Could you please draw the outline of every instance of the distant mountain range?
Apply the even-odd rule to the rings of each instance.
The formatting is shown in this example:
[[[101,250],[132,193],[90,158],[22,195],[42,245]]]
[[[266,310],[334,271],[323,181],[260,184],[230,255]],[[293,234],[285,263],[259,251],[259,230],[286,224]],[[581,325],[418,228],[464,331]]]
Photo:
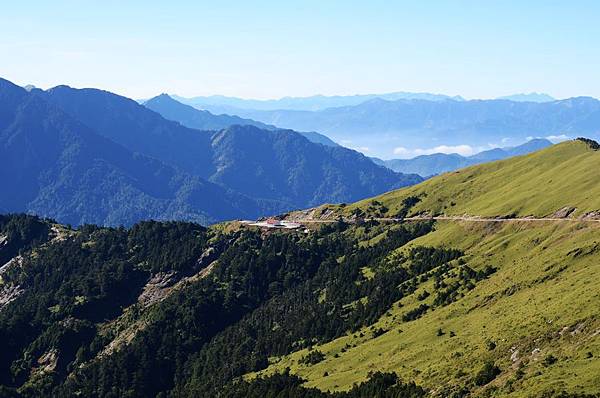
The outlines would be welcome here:
[[[527,137],[563,137],[585,135],[596,139],[600,134],[600,101],[589,96],[546,102],[520,102],[505,100],[472,100],[468,101],[444,100],[438,101],[416,100],[403,100],[389,101],[378,98],[357,105],[332,108],[316,111],[279,110],[275,111],[239,110],[238,115],[281,127],[304,131],[317,131],[326,135],[335,141],[356,148],[365,147],[372,156],[389,157],[395,147],[421,148],[425,145],[437,146],[442,144],[450,146],[467,144],[475,147],[504,142],[513,143],[523,142]]]
[[[177,121],[186,127],[203,130],[220,130],[235,125],[249,125],[269,130],[275,130],[279,128],[252,120],[229,115],[225,114],[215,115],[208,111],[200,110],[177,101],[165,93],[144,102],[143,105],[152,110],[162,115],[165,119]],[[314,132],[299,132],[304,136],[311,141],[317,143],[330,146],[337,146],[339,145],[324,135]]]
[[[294,131],[266,130],[253,126],[233,126],[219,131],[199,131],[165,119],[157,113],[127,98],[97,89],[75,89],[62,85],[46,91],[35,89],[28,91],[5,80],[0,80],[0,148],[2,192],[0,196],[0,212],[31,212],[73,224],[93,223],[108,225],[130,224],[142,219],[184,219],[207,223],[236,218],[252,218],[321,203],[350,201],[421,181],[417,175],[406,176],[376,165],[359,153],[342,147],[332,147],[313,143]]]
[[[270,110],[298,110],[315,111],[333,107],[350,106],[357,105],[376,98],[392,101],[403,99],[415,99],[433,101],[439,101],[451,99],[460,101],[463,100],[461,96],[449,96],[440,94],[401,92],[392,92],[394,93],[374,94],[364,94],[344,96],[330,96],[318,95],[306,97],[286,97],[278,99],[259,100],[253,99],[246,99],[216,95],[212,96],[201,96],[188,98],[172,95],[173,98],[182,103],[194,106],[195,107],[217,113],[229,113],[236,114],[238,109],[259,110],[269,111]]]
[[[518,102],[535,102],[539,103],[550,102],[557,100],[550,95],[543,93],[537,93],[533,92],[531,93],[523,93],[505,96],[499,97],[496,99],[503,100],[508,100]]]
[[[381,99],[389,101],[404,100],[416,100],[439,101],[449,100],[464,101],[464,97],[439,94],[404,92],[392,92],[394,93],[374,94],[341,95],[333,96],[316,95],[305,97],[285,97],[278,99],[259,100],[255,99],[248,99],[218,95],[190,97],[184,97],[173,94],[172,98],[184,104],[190,105],[203,110],[208,110],[215,113],[222,113],[237,114],[240,109],[269,111],[278,110],[293,110],[316,111],[334,107],[354,106],[375,99]],[[519,102],[550,102],[556,99],[547,94],[533,92],[502,96],[495,99]]]
[[[533,139],[523,144],[515,147],[497,148],[481,152],[471,156],[466,157],[455,153],[451,154],[438,153],[430,155],[424,155],[409,159],[401,159],[383,160],[376,158],[372,158],[375,163],[389,168],[395,171],[405,173],[415,173],[427,177],[459,169],[465,167],[487,162],[509,158],[534,152],[554,144],[546,139]]]

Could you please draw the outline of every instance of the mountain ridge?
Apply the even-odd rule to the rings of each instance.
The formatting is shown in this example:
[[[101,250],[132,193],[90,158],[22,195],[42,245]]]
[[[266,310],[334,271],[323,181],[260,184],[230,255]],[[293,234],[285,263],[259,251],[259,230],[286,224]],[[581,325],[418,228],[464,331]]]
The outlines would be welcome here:
[[[166,94],[162,94],[144,102],[144,106],[158,113],[166,119],[178,122],[183,125],[190,128],[202,130],[219,130],[236,125],[249,125],[261,128],[267,130],[277,130],[277,127],[252,120],[224,114],[219,115],[215,115],[207,111],[200,110],[188,105],[179,102]],[[314,132],[297,132],[313,142],[329,146],[339,146],[337,144],[324,135]]]

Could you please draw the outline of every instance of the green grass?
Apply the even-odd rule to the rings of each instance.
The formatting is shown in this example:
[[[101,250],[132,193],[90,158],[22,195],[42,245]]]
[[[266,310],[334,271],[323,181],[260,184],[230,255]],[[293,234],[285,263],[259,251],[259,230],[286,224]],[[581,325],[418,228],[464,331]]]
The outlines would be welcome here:
[[[433,293],[432,281],[426,282],[412,295],[395,304],[374,326],[388,331],[375,339],[369,327],[315,348],[327,356],[323,362],[310,366],[298,364],[298,360],[306,354],[306,349],[280,359],[265,372],[281,371],[287,367],[308,380],[307,385],[326,390],[344,390],[365,379],[371,370],[396,371],[402,378],[413,380],[431,389],[469,384],[475,374],[487,360],[493,360],[503,372],[494,382],[476,391],[498,387],[502,395],[527,396],[551,389],[584,392],[600,391],[600,323],[598,316],[600,298],[599,225],[547,223],[533,225],[517,221],[505,225],[440,222],[436,231],[414,241],[410,245],[442,246],[465,249],[468,264],[476,270],[490,264],[499,270],[488,279],[480,282],[461,299],[445,307],[440,307],[413,322],[401,322],[401,316],[421,303],[415,297],[425,289]],[[544,357],[550,354],[559,360],[549,367],[542,364]],[[520,351],[519,362],[511,361],[511,346]],[[525,375],[517,381],[516,372],[520,362]],[[495,350],[488,350],[488,341],[495,341]],[[442,336],[436,335],[439,328],[446,333]],[[587,352],[593,352],[594,358],[586,358]],[[580,324],[581,331],[571,335]],[[579,247],[581,255],[574,254]],[[431,296],[423,302],[431,302]]]
[[[398,251],[403,252],[416,245],[463,249],[468,266],[477,270],[489,265],[498,270],[455,302],[428,312],[416,321],[402,322],[402,315],[424,302],[432,303],[433,295],[420,302],[416,298],[424,289],[434,294],[431,280],[425,282],[410,296],[395,304],[373,327],[387,330],[385,334],[373,339],[371,329],[367,328],[314,348],[326,354],[325,360],[312,366],[299,364],[298,359],[307,354],[306,349],[278,359],[263,373],[279,372],[287,367],[307,380],[307,385],[326,390],[347,390],[355,383],[365,380],[370,371],[396,371],[403,379],[414,380],[441,395],[454,386],[471,386],[477,396],[495,392],[500,396],[534,397],[547,390],[595,393],[600,392],[600,225],[596,223],[529,222],[479,223],[439,221],[434,232],[412,242]],[[376,199],[389,209],[387,215],[394,216],[402,206],[402,199],[416,195],[422,200],[411,209],[411,214],[501,216],[550,216],[563,207],[575,207],[572,218],[600,209],[600,151],[594,151],[581,141],[570,141],[529,155],[472,167],[438,176],[418,185],[345,206],[325,205],[339,214],[351,215],[358,207],[366,212]],[[503,372],[493,381],[484,387],[473,387],[472,379],[486,361],[494,361]],[[544,364],[544,358],[550,355],[558,359],[554,364]],[[365,272],[374,272],[371,264],[365,264]],[[489,350],[491,340],[496,344],[495,350]],[[511,356],[516,349],[518,353],[514,362]],[[438,337],[440,327],[445,334]]]
[[[410,244],[456,247],[464,248],[470,266],[476,269],[489,264],[499,269],[489,279],[479,282],[475,288],[458,301],[430,312],[416,321],[402,322],[401,315],[420,304],[415,298],[424,289],[432,291],[431,283],[427,282],[412,295],[402,300],[402,308],[397,304],[375,324],[388,332],[374,339],[369,329],[346,336],[315,348],[326,354],[326,360],[313,366],[299,365],[298,360],[308,352],[304,350],[281,359],[266,372],[280,371],[288,367],[308,380],[308,384],[325,390],[349,389],[353,383],[365,380],[370,370],[397,371],[403,378],[414,380],[430,388],[468,383],[486,360],[494,360],[503,372],[492,384],[511,396],[529,396],[551,388],[572,391],[600,391],[600,322],[597,317],[600,300],[600,266],[597,252],[576,257],[566,254],[579,247],[593,247],[598,244],[600,229],[594,225],[560,225],[552,224],[532,226],[517,222],[495,229],[488,226],[445,222],[440,224],[437,231]],[[551,366],[542,365],[543,358],[550,353],[559,359]],[[519,350],[521,362],[511,362],[511,346]],[[515,380],[517,364],[523,362],[523,379]],[[487,341],[494,341],[498,346],[491,351],[487,348]],[[570,335],[580,324],[584,326],[578,334]],[[446,333],[442,336],[436,336],[439,328]],[[586,358],[587,352],[592,352],[595,358]],[[512,379],[514,393],[507,384]],[[570,328],[560,336],[562,328]],[[539,354],[531,354],[537,347]],[[456,337],[449,337],[451,330]]]
[[[475,166],[444,174],[412,187],[394,191],[341,208],[334,205],[327,206],[348,215],[357,208],[367,209],[374,198],[390,209],[388,215],[394,215],[400,209],[402,199],[411,196],[418,196],[422,200],[411,210],[412,214],[420,213],[458,215],[504,216],[513,214],[521,216],[533,215],[542,217],[551,215],[560,209],[568,206],[577,208],[573,215],[578,216],[590,211],[600,210],[600,185],[597,171],[600,169],[600,151],[593,151],[585,143],[578,141],[568,141],[532,154]]]

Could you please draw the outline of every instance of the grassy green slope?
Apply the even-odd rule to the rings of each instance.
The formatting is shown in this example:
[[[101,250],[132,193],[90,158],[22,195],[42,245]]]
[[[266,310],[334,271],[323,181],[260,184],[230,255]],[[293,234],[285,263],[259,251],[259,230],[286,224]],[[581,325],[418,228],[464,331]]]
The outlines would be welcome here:
[[[402,322],[402,316],[422,303],[431,304],[436,293],[431,279],[422,282],[416,292],[397,303],[372,327],[314,348],[325,353],[325,361],[312,365],[298,363],[308,352],[303,350],[282,358],[275,358],[266,373],[281,371],[287,367],[308,380],[307,384],[323,389],[344,390],[365,379],[371,370],[395,371],[405,379],[414,380],[440,394],[464,385],[481,396],[494,392],[502,396],[534,396],[550,391],[599,393],[600,386],[600,224],[579,222],[565,223],[548,221],[535,223],[516,221],[502,224],[440,221],[433,232],[410,243],[403,251],[417,245],[463,249],[469,266],[478,271],[489,264],[498,270],[487,279],[478,282],[473,290],[462,292],[463,296],[447,306],[438,306],[415,321]],[[547,216],[566,206],[577,208],[574,217],[600,209],[600,181],[596,171],[600,165],[600,152],[593,151],[583,142],[573,140],[530,155],[473,167],[440,176],[414,187],[385,194],[375,199],[389,209],[387,214],[392,215],[400,209],[402,199],[417,195],[423,200],[410,210],[414,214],[426,212],[435,214],[496,216],[509,214]],[[473,377],[487,361],[494,362],[501,370],[501,374],[487,385],[475,387]],[[350,214],[357,208],[364,210],[373,206],[373,198],[335,210]],[[421,302],[416,297],[425,290],[433,294]],[[379,327],[387,332],[374,338],[373,331]]]
[[[600,151],[594,151],[586,143],[579,141],[568,141],[532,154],[471,167],[444,174],[412,187],[390,192],[375,198],[389,208],[389,214],[393,216],[398,210],[402,199],[409,196],[419,196],[422,200],[412,209],[412,213],[427,212],[433,214],[499,216],[512,214],[524,216],[533,215],[541,217],[551,215],[559,209],[569,206],[578,208],[574,216],[600,209],[600,183],[597,172],[600,168]],[[345,212],[348,214],[357,207],[366,208],[373,199],[368,199],[346,207]]]
[[[388,332],[374,339],[370,329],[344,337],[317,348],[326,355],[326,360],[313,366],[299,365],[298,360],[307,354],[305,350],[278,360],[267,372],[278,371],[288,367],[309,380],[308,384],[323,389],[348,389],[354,383],[365,379],[371,370],[397,371],[404,379],[414,379],[419,383],[434,389],[470,384],[473,377],[487,360],[494,361],[502,370],[502,374],[485,389],[499,388],[503,395],[528,396],[552,389],[574,392],[600,392],[600,307],[599,228],[594,225],[570,225],[551,223],[534,226],[517,222],[498,227],[445,222],[438,225],[438,230],[416,241],[413,245],[460,247],[466,251],[470,266],[477,269],[490,264],[499,270],[459,300],[445,307],[435,309],[416,321],[402,322],[401,316],[421,303],[415,297],[425,289],[432,291],[431,282],[425,282],[415,293],[396,304],[375,326]],[[546,366],[543,361],[549,354],[559,359],[556,363]],[[488,347],[489,340],[497,345],[492,351]],[[517,370],[521,366],[524,376],[518,377]],[[441,336],[436,335],[440,327],[445,334]],[[517,349],[515,362],[510,358]]]

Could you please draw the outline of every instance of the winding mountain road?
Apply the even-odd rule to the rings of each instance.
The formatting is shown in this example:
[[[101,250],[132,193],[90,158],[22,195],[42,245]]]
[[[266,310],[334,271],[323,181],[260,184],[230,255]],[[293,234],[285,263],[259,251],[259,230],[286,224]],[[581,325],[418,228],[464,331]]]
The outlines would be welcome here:
[[[417,221],[426,221],[430,220],[451,221],[482,222],[569,222],[600,223],[600,219],[587,218],[553,218],[547,217],[543,218],[529,217],[501,218],[491,218],[468,216],[437,216],[433,217],[416,217],[394,218],[365,218],[364,221],[394,222]],[[302,224],[315,223],[333,223],[338,221],[338,219],[313,219],[291,218],[288,220]],[[354,223],[356,219],[343,218],[343,221],[349,223]]]

